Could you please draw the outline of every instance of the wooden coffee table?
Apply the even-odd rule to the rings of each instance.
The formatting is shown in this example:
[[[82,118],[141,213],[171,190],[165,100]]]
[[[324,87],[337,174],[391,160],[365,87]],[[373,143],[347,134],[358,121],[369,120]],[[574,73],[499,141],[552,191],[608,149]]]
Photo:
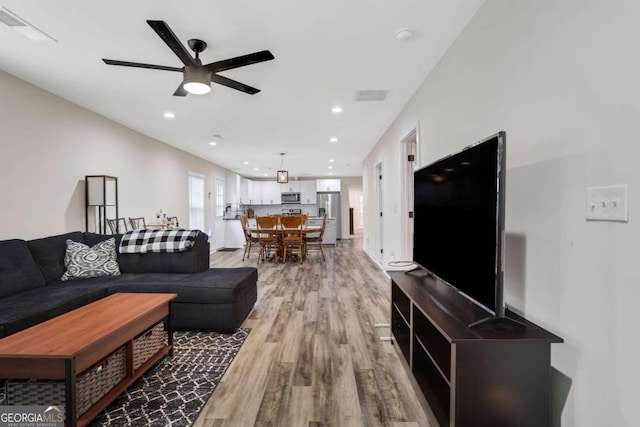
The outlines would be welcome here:
[[[0,340],[0,378],[23,379],[31,378],[65,380],[65,409],[67,426],[86,425],[128,387],[164,355],[172,352],[173,337],[170,304],[177,294],[150,294],[118,293],[4,338]],[[76,399],[77,376],[122,346],[126,348],[126,377],[83,414],[77,414]],[[133,365],[133,339],[165,318],[169,321],[169,341],[136,370]],[[42,402],[43,406],[55,402]]]

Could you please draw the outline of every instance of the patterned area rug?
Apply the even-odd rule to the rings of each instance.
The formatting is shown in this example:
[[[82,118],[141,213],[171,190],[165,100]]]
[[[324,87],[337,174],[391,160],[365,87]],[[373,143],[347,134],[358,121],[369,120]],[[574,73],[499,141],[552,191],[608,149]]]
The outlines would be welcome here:
[[[238,329],[234,334],[220,334],[213,332],[174,332],[174,355],[162,359],[149,371],[135,383],[90,424],[91,427],[104,426],[191,426],[247,337],[251,329]]]

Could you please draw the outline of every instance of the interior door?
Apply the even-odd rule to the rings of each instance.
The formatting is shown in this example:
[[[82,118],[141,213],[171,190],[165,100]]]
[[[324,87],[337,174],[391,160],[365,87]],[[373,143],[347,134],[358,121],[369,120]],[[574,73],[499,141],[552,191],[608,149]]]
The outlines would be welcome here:
[[[402,235],[403,243],[403,253],[400,259],[409,260],[413,259],[413,240],[414,224],[413,217],[414,203],[413,196],[414,188],[413,175],[418,163],[417,158],[417,128],[414,128],[401,142],[403,163],[403,179],[402,183],[403,195],[403,211],[401,219],[404,231]]]
[[[225,180],[219,177],[215,177],[214,194],[214,248],[219,249],[224,247],[225,237],[225,229],[224,218],[225,208],[224,203],[225,193],[224,195]]]
[[[383,216],[383,184],[382,161],[376,165],[375,169],[376,173],[375,177],[376,181],[376,199],[377,211],[376,213],[378,221],[377,255],[379,263],[383,264],[384,260],[383,247],[383,235],[384,231]]]

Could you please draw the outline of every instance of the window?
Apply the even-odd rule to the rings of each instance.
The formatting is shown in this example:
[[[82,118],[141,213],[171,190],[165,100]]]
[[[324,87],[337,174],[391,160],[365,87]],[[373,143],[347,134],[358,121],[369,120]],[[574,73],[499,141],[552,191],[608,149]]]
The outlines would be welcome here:
[[[189,173],[188,180],[189,206],[189,228],[193,230],[204,230],[205,226],[204,193],[204,176],[199,174]]]
[[[216,181],[216,191],[215,195],[216,205],[216,217],[220,217],[224,216],[224,181],[216,177],[215,183]]]

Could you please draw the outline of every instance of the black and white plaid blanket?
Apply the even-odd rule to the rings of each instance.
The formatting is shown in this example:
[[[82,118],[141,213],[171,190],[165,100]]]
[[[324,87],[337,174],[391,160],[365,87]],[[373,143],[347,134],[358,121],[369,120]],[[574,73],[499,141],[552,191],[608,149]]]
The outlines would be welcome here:
[[[190,249],[195,244],[195,240],[199,232],[198,230],[170,229],[172,230],[145,229],[135,230],[124,233],[119,248],[120,253],[146,253],[150,252],[159,253],[182,252]]]

